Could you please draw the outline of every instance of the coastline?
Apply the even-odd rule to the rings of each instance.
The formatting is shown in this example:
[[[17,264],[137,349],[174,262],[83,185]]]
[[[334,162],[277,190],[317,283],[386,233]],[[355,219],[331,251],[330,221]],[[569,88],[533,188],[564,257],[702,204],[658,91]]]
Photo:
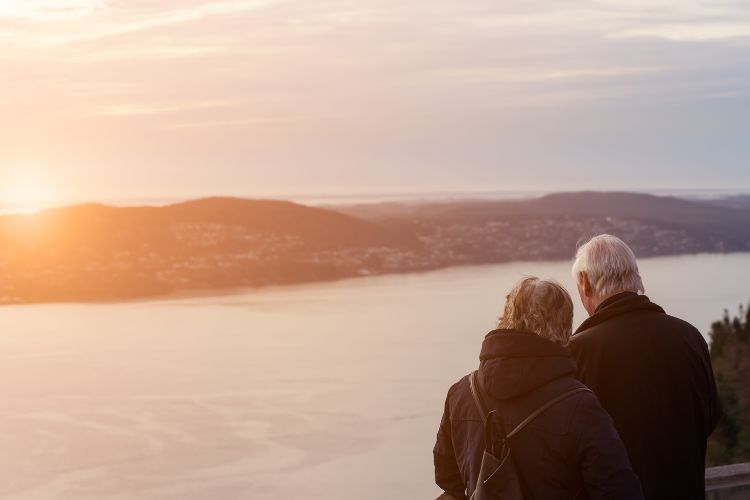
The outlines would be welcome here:
[[[274,292],[297,290],[304,287],[326,284],[352,282],[364,282],[369,278],[419,276],[440,271],[470,269],[484,269],[492,266],[526,264],[537,265],[541,263],[556,264],[570,261],[570,257],[556,259],[529,259],[474,263],[459,263],[427,268],[399,270],[315,279],[254,285],[223,287],[189,288],[162,293],[144,294],[139,296],[103,298],[34,300],[13,302],[0,300],[0,307],[46,305],[102,305],[131,304],[199,299],[217,297],[230,297],[251,293]],[[638,261],[658,261],[662,259],[687,258],[702,256],[750,254],[750,251],[729,251],[727,252],[708,252],[667,254],[643,257]]]

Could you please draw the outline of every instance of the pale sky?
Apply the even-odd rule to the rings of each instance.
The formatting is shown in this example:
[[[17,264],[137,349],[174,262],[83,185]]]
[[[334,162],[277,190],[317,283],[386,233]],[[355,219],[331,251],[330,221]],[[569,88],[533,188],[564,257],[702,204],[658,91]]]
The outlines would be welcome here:
[[[46,199],[83,201],[216,195],[269,196],[327,193],[591,189],[750,188],[750,1],[684,0],[505,0],[0,0],[0,202]]]

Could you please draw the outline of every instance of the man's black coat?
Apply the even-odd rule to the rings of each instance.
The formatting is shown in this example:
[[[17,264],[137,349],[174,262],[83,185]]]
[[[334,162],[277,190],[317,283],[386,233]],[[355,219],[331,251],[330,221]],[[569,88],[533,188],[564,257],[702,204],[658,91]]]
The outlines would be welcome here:
[[[512,452],[531,499],[567,499],[638,500],[643,498],[638,480],[628,462],[626,451],[614,428],[611,420],[591,392],[583,392],[567,398],[542,414],[511,440]],[[535,334],[495,329],[484,340],[480,356],[479,378],[487,405],[501,412],[507,432],[513,429],[520,421],[546,402],[571,389],[584,387],[573,377],[575,366],[568,350]],[[434,451],[435,474],[436,484],[456,498],[465,498],[473,492],[480,466],[484,447],[484,428],[470,391],[468,374],[450,388]]]
[[[577,362],[577,377],[597,395],[603,407],[611,416],[628,452],[632,464],[641,481],[646,499],[656,500],[672,498],[685,500],[705,498],[704,476],[706,443],[720,416],[720,406],[706,342],[698,331],[688,323],[670,316],[645,296],[630,292],[625,292],[609,298],[579,327],[569,346]]]

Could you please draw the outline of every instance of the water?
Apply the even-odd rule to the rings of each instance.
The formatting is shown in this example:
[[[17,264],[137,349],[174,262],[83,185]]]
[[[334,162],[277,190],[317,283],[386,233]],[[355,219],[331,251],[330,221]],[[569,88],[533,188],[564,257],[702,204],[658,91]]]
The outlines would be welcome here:
[[[475,366],[482,337],[493,325],[509,286],[525,273],[556,277],[573,291],[566,261],[457,268],[428,273],[355,279],[332,283],[270,289],[206,298],[100,305],[59,304],[0,308],[0,497],[18,499],[328,499],[434,498],[439,492],[433,484],[431,451],[446,391],[452,383]],[[726,306],[733,311],[750,297],[750,253],[643,259],[641,268],[648,294],[670,312],[688,320],[705,332]],[[581,308],[576,309],[576,324],[584,318]]]

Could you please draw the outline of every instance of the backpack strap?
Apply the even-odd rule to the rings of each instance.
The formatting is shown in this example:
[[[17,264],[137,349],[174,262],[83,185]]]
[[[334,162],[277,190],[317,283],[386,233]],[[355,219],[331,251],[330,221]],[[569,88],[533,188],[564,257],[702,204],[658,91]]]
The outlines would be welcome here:
[[[575,394],[583,392],[592,392],[591,390],[585,387],[581,387],[566,392],[549,401],[534,411],[516,426],[511,432],[506,435],[509,440],[540,415],[548,409]]]
[[[500,436],[503,441],[507,439],[504,423],[502,417],[498,417],[498,410],[488,411],[481,394],[480,382],[477,375],[478,371],[474,370],[471,374],[469,379],[471,392],[477,409],[482,419],[484,428],[485,444],[485,450],[491,450],[492,444],[492,436],[493,420],[496,419],[499,425],[496,429],[500,431]]]
[[[593,392],[585,387],[580,387],[566,392],[547,402],[535,410],[523,420],[509,433],[504,438],[510,439],[548,409],[575,394],[583,392]],[[474,370],[470,375],[469,381],[471,393],[478,411],[481,417],[483,424],[487,425],[488,411],[481,394],[478,377],[478,370]]]
[[[470,386],[471,393],[475,403],[477,409],[481,417],[483,424],[486,424],[488,412],[483,400],[479,391],[479,385],[477,377],[478,370],[476,370],[471,373],[469,378]]]

